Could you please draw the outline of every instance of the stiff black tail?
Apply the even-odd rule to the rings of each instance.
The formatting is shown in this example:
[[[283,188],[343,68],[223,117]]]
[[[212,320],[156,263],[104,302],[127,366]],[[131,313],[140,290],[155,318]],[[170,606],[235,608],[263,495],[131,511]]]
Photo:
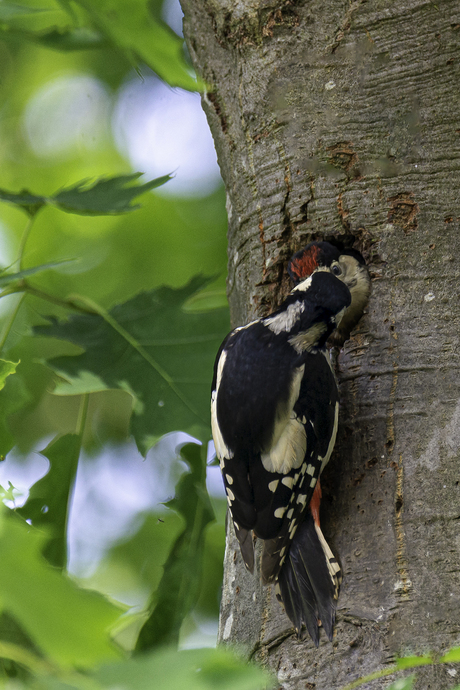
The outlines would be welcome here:
[[[341,580],[341,570],[328,545],[319,527],[316,526],[309,510],[297,530],[286,560],[278,576],[281,600],[284,605],[286,613],[296,628],[297,633],[300,637],[305,626],[316,646],[319,644],[319,620],[331,642],[332,639],[338,593]]]

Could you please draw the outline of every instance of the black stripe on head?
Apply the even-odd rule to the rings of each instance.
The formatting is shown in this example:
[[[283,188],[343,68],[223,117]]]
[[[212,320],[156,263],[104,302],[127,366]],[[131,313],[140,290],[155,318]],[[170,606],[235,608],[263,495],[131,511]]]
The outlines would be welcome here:
[[[354,257],[360,265],[365,265],[365,260],[359,251],[351,247],[346,248],[339,242],[333,245],[329,242],[322,241],[311,243],[293,255],[288,264],[287,269],[290,276],[294,283],[298,283],[310,275],[319,267],[330,267],[333,261],[337,261],[341,255],[348,255]]]
[[[333,261],[338,259],[340,255],[340,251],[328,242],[312,242],[292,256],[288,264],[287,270],[292,280],[297,283],[309,276],[320,266],[330,266]]]

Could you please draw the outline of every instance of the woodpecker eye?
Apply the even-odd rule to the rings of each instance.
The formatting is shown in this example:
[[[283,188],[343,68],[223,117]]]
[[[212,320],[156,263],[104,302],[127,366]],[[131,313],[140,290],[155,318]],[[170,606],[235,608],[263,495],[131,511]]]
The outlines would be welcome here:
[[[339,276],[342,275],[342,271],[343,272],[341,268],[338,264],[334,264],[332,267],[332,272],[335,276]]]

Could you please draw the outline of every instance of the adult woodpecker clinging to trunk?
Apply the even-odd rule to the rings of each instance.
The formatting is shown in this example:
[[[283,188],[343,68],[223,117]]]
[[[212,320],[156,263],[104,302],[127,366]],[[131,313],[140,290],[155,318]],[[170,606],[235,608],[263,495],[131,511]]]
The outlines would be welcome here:
[[[367,301],[370,281],[363,259],[355,250],[340,251],[328,243],[315,242],[296,254],[289,263],[288,271],[297,284],[280,307],[272,314],[233,330],[222,343],[215,362],[211,401],[211,417],[213,438],[222,473],[231,515],[246,567],[252,572],[254,567],[253,534],[264,541],[261,568],[264,583],[276,583],[278,594],[299,636],[305,627],[317,646],[319,642],[319,623],[323,626],[328,638],[332,639],[337,597],[341,579],[340,568],[321,531],[319,521],[320,486],[319,477],[330,457],[336,439],[338,416],[338,389],[325,346],[329,336],[346,322],[339,338],[344,337],[358,320]]]

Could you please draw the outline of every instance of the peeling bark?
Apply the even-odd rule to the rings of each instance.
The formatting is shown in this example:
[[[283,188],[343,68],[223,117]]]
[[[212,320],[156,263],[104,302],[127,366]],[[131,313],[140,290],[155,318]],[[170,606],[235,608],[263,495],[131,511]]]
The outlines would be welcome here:
[[[193,62],[211,88],[202,98],[215,141],[228,198],[229,267],[228,292],[234,326],[276,308],[290,288],[285,268],[289,256],[313,239],[341,239],[361,250],[369,262],[374,286],[367,314],[336,359],[342,401],[337,447],[323,477],[322,522],[325,534],[344,570],[334,643],[323,638],[317,651],[309,640],[298,641],[271,588],[262,588],[258,579],[246,573],[232,532],[228,536],[220,634],[222,641],[245,646],[249,654],[275,670],[283,688],[330,690],[391,663],[397,655],[445,650],[460,643],[460,302],[460,251],[459,228],[460,149],[459,96],[460,72],[460,4],[452,1],[392,0],[322,0],[183,0],[186,36]],[[453,688],[458,680],[444,666],[421,670],[418,688]],[[386,687],[389,680],[375,682],[367,687]]]

